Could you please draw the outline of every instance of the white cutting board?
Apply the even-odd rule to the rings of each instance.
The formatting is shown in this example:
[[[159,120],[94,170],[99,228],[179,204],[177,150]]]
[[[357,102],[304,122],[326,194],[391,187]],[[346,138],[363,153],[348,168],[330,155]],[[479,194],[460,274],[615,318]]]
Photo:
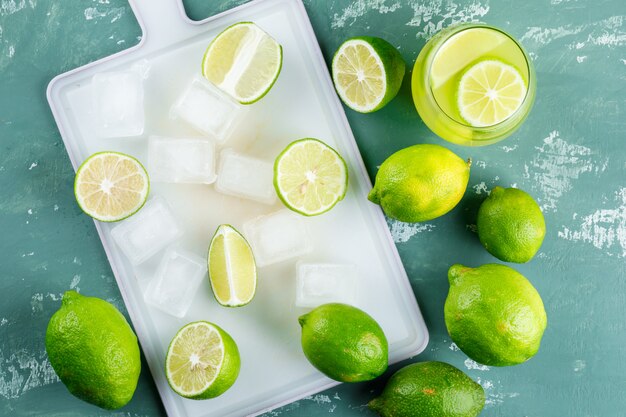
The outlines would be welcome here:
[[[381,325],[390,343],[390,362],[396,362],[421,353],[428,341],[428,333],[380,208],[366,200],[371,184],[339,101],[305,10],[300,0],[257,0],[199,22],[192,21],[186,16],[180,0],[131,0],[130,4],[143,30],[142,41],[138,46],[56,77],[48,86],[48,99],[74,168],[95,151],[112,150],[128,153],[146,163],[148,135],[199,136],[193,131],[168,117],[169,109],[184,87],[199,70],[203,54],[210,41],[224,28],[239,21],[255,21],[284,47],[284,61],[280,77],[268,95],[250,108],[246,121],[226,146],[272,161],[290,141],[305,137],[316,137],[328,143],[341,153],[349,166],[350,182],[346,198],[327,214],[305,219],[309,224],[314,251],[300,260],[313,262],[353,264],[357,266],[360,285],[358,306],[374,317]],[[211,294],[208,280],[204,280],[186,317],[178,320],[145,304],[141,290],[155,272],[160,255],[136,268],[132,267],[112,240],[110,232],[113,225],[95,222],[104,247],[165,407],[170,416],[233,416],[254,415],[328,388],[338,383],[325,377],[308,363],[301,350],[298,317],[309,310],[295,307],[295,260],[260,269],[256,298],[246,307],[230,309],[219,306]],[[181,326],[195,320],[206,320],[216,323],[231,334],[239,346],[242,364],[240,376],[232,388],[216,399],[197,401],[182,399],[170,389],[164,376],[164,359],[169,341]],[[229,223],[240,229],[244,222],[254,217],[281,209],[281,203],[269,206],[219,194],[209,185],[185,185],[152,183],[151,194],[165,197],[186,231],[179,245],[204,257],[211,237],[218,224]],[[141,138],[98,139],[91,127],[91,76],[102,71],[125,70],[146,58],[152,68],[144,85],[146,93],[146,128]]]

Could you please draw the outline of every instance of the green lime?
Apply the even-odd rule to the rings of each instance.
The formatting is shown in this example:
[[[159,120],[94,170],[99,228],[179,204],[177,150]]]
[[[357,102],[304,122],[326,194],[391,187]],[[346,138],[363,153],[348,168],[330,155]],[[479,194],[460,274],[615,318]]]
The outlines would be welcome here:
[[[524,191],[514,188],[494,187],[489,196],[480,206],[477,219],[477,227],[479,239],[488,252],[500,260],[507,262],[524,263],[532,259],[542,244],[546,231],[545,221],[541,209],[532,197]]]
[[[342,101],[349,107],[358,112],[365,113],[373,112],[382,108],[396,96],[400,88],[406,69],[406,65],[402,57],[395,47],[388,42],[380,38],[363,36],[349,39],[342,44],[335,53],[332,63],[332,75],[335,87]]]
[[[268,93],[276,81],[282,68],[282,47],[270,36],[255,24],[251,22],[241,22],[230,26],[223,31],[211,42],[206,51],[202,63],[202,72],[205,78],[243,104],[251,104],[259,100]]]
[[[256,291],[257,277],[256,265],[251,247],[242,235],[230,225],[220,225],[212,238],[209,249],[208,260],[209,279],[215,298],[221,305],[229,307],[236,307],[248,304],[254,296]]]
[[[240,358],[238,349],[236,344],[229,334],[216,325],[205,321],[200,321],[187,324],[181,328],[171,341],[166,355],[165,372],[169,385],[175,392],[183,397],[196,400],[213,398],[222,394],[230,388],[237,379],[240,369]]]
[[[487,264],[474,269],[457,264],[451,267],[448,273],[450,288],[444,307],[445,322],[450,336],[460,349],[472,359],[482,364],[496,366],[508,366],[523,363],[537,353],[547,322],[546,312],[540,295],[526,278],[510,267],[497,264]]]
[[[486,60],[477,63],[470,67],[462,76],[459,84],[457,97],[460,116],[472,126],[477,127],[493,126],[504,121],[516,112],[524,100],[527,90],[526,84],[517,69],[512,66],[497,60]]]
[[[287,146],[275,160],[274,169],[274,186],[280,199],[289,209],[306,216],[314,216],[327,212],[345,197],[348,185],[348,170],[345,162],[338,152],[320,140],[311,138],[305,138],[293,142]]]
[[[335,303],[329,303],[318,307],[298,319],[302,329],[301,343],[305,355],[313,366],[330,378],[343,382],[357,382],[371,380],[384,373],[388,365],[388,343],[382,329],[374,319],[362,310],[345,304]]]
[[[45,344],[51,365],[61,380],[72,394],[85,401],[105,409],[118,409],[130,401],[136,389],[141,367],[139,346],[135,335],[125,318],[112,304],[98,298],[83,296],[74,291],[67,291],[63,296],[61,308],[51,318],[47,327]]]
[[[149,192],[149,180],[147,172],[141,163],[132,156],[116,152],[100,152],[92,155],[84,161],[77,171],[74,186],[75,197],[79,206],[86,214],[100,221],[109,222],[119,221],[131,216],[144,206]]]
[[[465,161],[449,150],[441,146],[432,144],[418,144],[401,150],[393,154],[382,163],[376,176],[375,184],[368,197],[370,201],[380,205],[387,216],[405,222],[418,222],[430,220],[446,214],[456,206],[464,194],[469,180],[470,161]]]
[[[417,363],[406,366],[395,373],[387,383],[381,396],[373,400],[368,404],[370,408],[384,417],[475,417],[479,415],[485,404],[485,396],[483,388],[464,373],[455,367],[446,363],[433,361]]]

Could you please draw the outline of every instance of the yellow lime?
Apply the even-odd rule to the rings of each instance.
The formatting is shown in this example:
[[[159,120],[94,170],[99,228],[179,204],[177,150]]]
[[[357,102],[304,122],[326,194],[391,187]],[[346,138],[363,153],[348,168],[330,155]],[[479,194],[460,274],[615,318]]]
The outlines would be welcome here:
[[[380,205],[387,216],[405,222],[418,222],[430,220],[446,214],[456,206],[464,194],[469,180],[470,165],[469,161],[465,161],[449,150],[441,146],[432,144],[418,144],[398,151],[385,160],[380,167],[376,177],[375,184],[368,197],[370,201]]]

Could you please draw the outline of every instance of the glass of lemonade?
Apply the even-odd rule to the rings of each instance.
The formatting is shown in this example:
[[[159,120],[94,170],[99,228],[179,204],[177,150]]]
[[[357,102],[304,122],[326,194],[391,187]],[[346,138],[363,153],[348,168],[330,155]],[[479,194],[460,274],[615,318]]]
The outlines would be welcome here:
[[[494,143],[505,138],[518,128],[528,115],[534,101],[536,86],[535,73],[530,59],[520,44],[504,31],[488,25],[476,23],[468,23],[448,27],[429,40],[418,56],[412,75],[412,92],[415,105],[421,118],[430,129],[445,140],[461,145],[480,146]]]

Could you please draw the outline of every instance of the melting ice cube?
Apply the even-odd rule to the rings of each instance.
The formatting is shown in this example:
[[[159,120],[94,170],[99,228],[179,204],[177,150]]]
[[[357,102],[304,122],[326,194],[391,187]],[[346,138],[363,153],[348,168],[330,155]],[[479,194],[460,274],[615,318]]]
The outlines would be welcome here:
[[[138,136],[143,134],[145,117],[144,112],[144,93],[142,77],[136,71],[126,71],[122,72],[105,72],[94,75],[92,82],[92,97],[94,116],[95,130],[98,136],[106,138],[113,137],[123,137]]]
[[[145,261],[175,241],[182,235],[182,231],[177,224],[164,199],[160,197],[154,197],[148,201],[140,211],[122,222],[111,230],[111,235],[117,244],[132,264],[137,265]]]
[[[195,77],[171,110],[172,117],[181,119],[202,133],[214,138],[217,142],[222,143],[228,139],[245,113],[245,107],[234,100],[202,77]]]
[[[257,201],[268,204],[274,204],[276,201],[276,193],[273,184],[273,164],[269,162],[238,153],[230,149],[226,149],[221,152],[217,181],[215,185],[215,189],[220,192],[226,194]]]
[[[149,140],[149,171],[151,180],[157,182],[180,183],[200,183],[209,184],[214,182],[216,178],[215,171],[215,147],[213,142],[207,139],[193,138],[186,139],[182,138],[168,138],[152,136]]]
[[[244,233],[252,247],[257,265],[261,267],[291,259],[308,253],[313,249],[307,229],[306,221],[302,216],[285,209],[268,215],[259,217],[248,222],[243,225]]]
[[[194,254],[177,248],[173,248],[166,251],[159,265],[156,273],[146,290],[144,298],[147,303],[175,317],[181,318],[185,316],[207,271],[206,260]]]
[[[355,305],[357,298],[357,282],[356,267],[353,265],[329,264],[309,264],[299,263],[297,267],[296,290],[296,306],[301,307],[316,307],[324,303],[336,302]]]

